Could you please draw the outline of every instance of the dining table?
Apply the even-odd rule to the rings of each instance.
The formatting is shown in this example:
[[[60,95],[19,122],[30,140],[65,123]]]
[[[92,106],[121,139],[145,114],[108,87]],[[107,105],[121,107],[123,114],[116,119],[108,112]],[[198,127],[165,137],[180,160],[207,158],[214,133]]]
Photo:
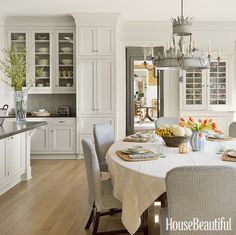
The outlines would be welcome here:
[[[154,160],[142,161],[126,161],[122,159],[117,155],[117,151],[124,150],[132,146],[142,145],[144,148],[154,152],[159,151],[157,147],[161,143],[153,142],[140,143],[132,142],[126,142],[122,139],[117,141],[111,146],[106,155],[106,162],[107,162],[113,186],[113,194],[122,204],[122,212],[121,219],[123,224],[130,234],[134,234],[140,226],[141,222],[141,216],[145,210],[149,208],[157,198],[166,192],[165,179],[167,172],[174,168],[182,166],[197,166],[224,165],[236,167],[236,162],[224,161],[222,159],[222,149],[232,149],[236,150],[236,141],[235,139],[228,141],[206,141],[204,150],[200,151],[190,151],[185,154],[180,154],[177,148],[164,146],[163,144],[161,157]]]

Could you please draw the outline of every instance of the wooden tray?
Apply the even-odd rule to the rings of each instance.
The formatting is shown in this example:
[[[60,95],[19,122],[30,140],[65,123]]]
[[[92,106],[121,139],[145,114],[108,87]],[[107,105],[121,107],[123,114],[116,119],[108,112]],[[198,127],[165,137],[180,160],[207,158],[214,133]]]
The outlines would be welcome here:
[[[225,161],[236,162],[236,158],[232,157],[231,158],[228,154],[228,152],[232,150],[227,150],[223,153],[222,158],[222,160]]]
[[[159,156],[157,155],[154,157],[145,157],[141,158],[143,157],[133,159],[129,157],[129,155],[125,153],[124,153],[121,151],[116,151],[116,153],[122,160],[131,162],[144,161],[148,161],[155,160],[159,159]],[[152,152],[150,151],[150,153],[154,153]]]
[[[232,141],[236,139],[232,137],[219,138],[209,137],[208,137],[207,138],[208,141],[217,142]]]

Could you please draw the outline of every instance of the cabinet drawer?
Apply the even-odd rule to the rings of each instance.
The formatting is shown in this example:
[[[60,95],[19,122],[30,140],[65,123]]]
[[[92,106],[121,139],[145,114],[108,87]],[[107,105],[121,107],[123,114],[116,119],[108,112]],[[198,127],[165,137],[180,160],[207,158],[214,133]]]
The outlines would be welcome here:
[[[114,118],[110,118],[106,117],[107,118],[83,118],[79,119],[79,129],[80,133],[92,134],[93,132],[93,125],[100,123],[108,123],[112,125],[114,128]]]
[[[56,118],[58,119],[53,119],[51,123],[52,124],[56,124],[59,125],[57,124],[61,125],[59,124],[66,125],[73,125],[75,123],[75,119],[73,118]]]

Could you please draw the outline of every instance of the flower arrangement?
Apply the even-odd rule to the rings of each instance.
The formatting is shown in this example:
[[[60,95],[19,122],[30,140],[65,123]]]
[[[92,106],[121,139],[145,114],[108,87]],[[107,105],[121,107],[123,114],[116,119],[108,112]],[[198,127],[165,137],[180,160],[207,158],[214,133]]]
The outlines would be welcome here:
[[[210,130],[212,130],[217,133],[222,134],[223,134],[223,132],[217,129],[217,126],[215,122],[213,122],[213,119],[204,119],[204,120],[200,118],[196,122],[191,116],[186,119],[182,117],[180,117],[180,120],[179,125],[183,127],[190,128],[192,131],[199,132]]]
[[[23,50],[19,51],[16,50],[15,47],[10,47],[6,49],[2,49],[3,55],[1,59],[0,57],[0,68],[10,80],[11,81],[3,79],[2,78],[2,82],[6,83],[7,85],[11,86],[14,91],[22,91],[25,86],[27,91],[32,86],[33,82],[32,80],[28,82],[26,80],[26,74],[29,70],[30,68],[29,64],[26,63],[27,50],[24,48]]]

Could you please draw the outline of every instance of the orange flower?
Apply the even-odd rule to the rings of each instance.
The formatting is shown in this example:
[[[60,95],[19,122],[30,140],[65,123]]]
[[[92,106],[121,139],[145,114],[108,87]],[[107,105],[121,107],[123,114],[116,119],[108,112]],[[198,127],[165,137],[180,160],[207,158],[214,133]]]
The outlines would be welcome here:
[[[185,119],[182,117],[180,117],[180,121],[185,122]]]
[[[189,116],[189,120],[190,122],[194,122],[194,120],[192,116]]]
[[[202,119],[199,118],[198,121],[200,123],[202,123]]]
[[[203,122],[203,126],[206,127],[208,120],[206,118]]]
[[[216,123],[212,122],[214,123],[211,123],[211,124],[213,130],[216,129]]]
[[[185,127],[185,123],[183,122],[179,122],[179,126],[184,127]]]
[[[210,123],[212,123],[213,119],[210,118],[208,121]]]

